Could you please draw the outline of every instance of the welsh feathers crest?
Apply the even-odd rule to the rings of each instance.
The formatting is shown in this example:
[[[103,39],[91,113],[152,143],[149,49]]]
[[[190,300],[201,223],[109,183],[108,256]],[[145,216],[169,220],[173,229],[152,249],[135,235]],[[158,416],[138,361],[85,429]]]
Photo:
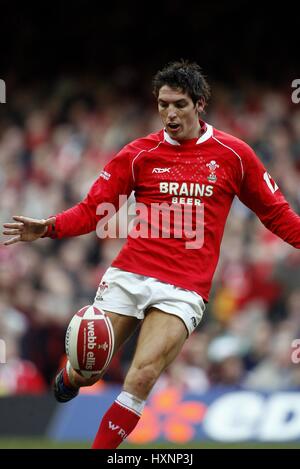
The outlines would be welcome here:
[[[215,173],[217,169],[219,166],[216,162],[215,160],[211,160],[210,162],[206,164],[206,168],[207,166],[210,172],[209,176],[207,177],[208,181],[213,182],[215,182],[217,179],[217,177]]]

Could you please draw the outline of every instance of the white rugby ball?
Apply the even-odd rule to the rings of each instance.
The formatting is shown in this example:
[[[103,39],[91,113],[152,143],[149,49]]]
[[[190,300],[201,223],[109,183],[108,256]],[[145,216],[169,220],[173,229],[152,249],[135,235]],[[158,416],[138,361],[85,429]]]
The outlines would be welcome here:
[[[65,348],[67,356],[73,369],[83,376],[89,378],[97,375],[103,372],[108,366],[112,358],[114,347],[114,335],[112,326],[110,320],[105,312],[93,306],[89,305],[80,309],[72,318],[67,329],[65,339]]]

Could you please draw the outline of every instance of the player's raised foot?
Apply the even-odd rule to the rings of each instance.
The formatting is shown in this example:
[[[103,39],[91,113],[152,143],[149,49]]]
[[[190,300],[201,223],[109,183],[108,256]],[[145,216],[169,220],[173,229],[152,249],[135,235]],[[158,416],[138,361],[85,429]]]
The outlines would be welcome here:
[[[67,402],[76,397],[79,393],[79,388],[75,388],[67,386],[65,384],[63,380],[63,376],[64,370],[62,369],[57,375],[54,382],[53,389],[54,395],[57,401],[61,403],[63,403]]]

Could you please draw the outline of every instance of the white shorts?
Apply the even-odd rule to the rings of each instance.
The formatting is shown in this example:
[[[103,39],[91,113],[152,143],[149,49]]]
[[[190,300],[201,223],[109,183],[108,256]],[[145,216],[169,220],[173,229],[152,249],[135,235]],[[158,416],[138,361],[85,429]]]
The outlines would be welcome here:
[[[103,310],[114,312],[123,315],[135,317],[140,320],[144,319],[146,310],[151,307],[157,308],[164,312],[178,316],[185,324],[189,334],[193,332],[201,320],[205,309],[205,304],[201,296],[194,292],[166,283],[154,278],[125,271],[114,267],[110,267],[103,276],[99,285],[93,305]]]

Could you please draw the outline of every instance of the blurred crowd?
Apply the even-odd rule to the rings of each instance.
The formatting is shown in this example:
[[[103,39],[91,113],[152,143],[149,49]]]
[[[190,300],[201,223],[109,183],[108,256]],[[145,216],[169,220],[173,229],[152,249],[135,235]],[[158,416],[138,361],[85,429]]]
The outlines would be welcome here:
[[[231,210],[222,245],[221,256],[215,277],[210,301],[202,323],[186,343],[181,354],[160,379],[156,386],[161,387],[175,384],[184,390],[200,393],[216,385],[227,385],[257,389],[283,389],[300,386],[300,366],[292,362],[292,341],[300,336],[300,252],[285,243],[266,230],[254,214],[236,199]],[[115,85],[85,78],[76,80],[62,79],[55,84],[28,86],[15,90],[4,105],[0,105],[0,223],[20,214],[36,218],[44,218],[68,208],[83,198],[105,164],[129,141],[161,128],[155,104],[147,94],[136,96]],[[93,232],[85,236],[57,241],[43,239],[31,244],[21,243],[6,247],[0,244],[0,339],[5,342],[5,364],[0,364],[0,394],[46,391],[64,360],[64,338],[66,326],[76,310],[92,302],[102,275],[122,246],[124,240],[100,240]],[[245,82],[239,89],[231,89],[216,83],[212,85],[212,99],[204,119],[219,129],[233,134],[249,143],[259,156],[295,211],[300,214],[300,108],[291,101],[290,90],[275,90]],[[134,350],[135,335],[117,355],[103,382],[121,382]]]

